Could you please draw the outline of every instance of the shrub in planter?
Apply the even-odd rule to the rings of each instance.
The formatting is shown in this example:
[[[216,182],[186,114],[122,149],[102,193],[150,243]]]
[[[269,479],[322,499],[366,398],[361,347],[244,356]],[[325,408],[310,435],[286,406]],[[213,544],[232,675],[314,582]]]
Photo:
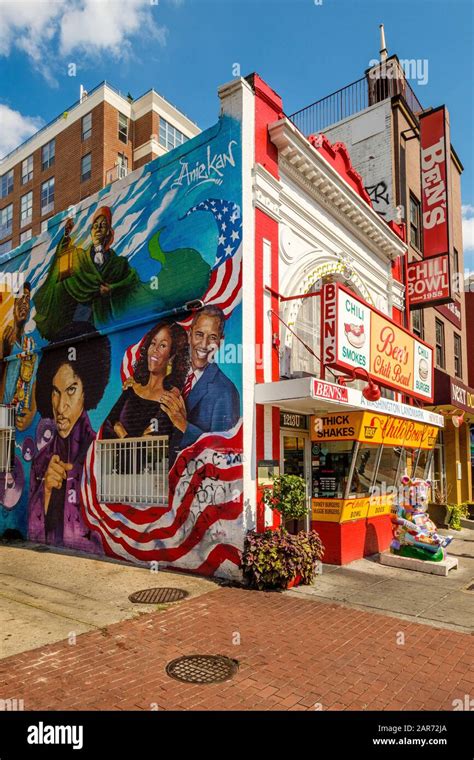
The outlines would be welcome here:
[[[262,533],[249,531],[246,537],[242,562],[243,572],[249,583],[250,587],[261,590],[268,589],[286,589],[299,575],[303,584],[310,584],[314,581],[318,561],[322,558],[324,551],[320,538],[316,531],[301,531],[295,535],[290,534],[284,527],[274,530],[268,530]]]
[[[449,504],[448,507],[450,511],[449,520],[449,528],[456,530],[461,530],[461,519],[466,519],[469,515],[469,510],[468,503],[462,503],[460,504]]]
[[[284,521],[291,520],[298,520],[306,516],[308,511],[305,480],[302,477],[294,475],[284,474],[276,477],[273,481],[272,487],[265,489],[262,495],[262,500],[264,504],[277,511],[281,514]]]

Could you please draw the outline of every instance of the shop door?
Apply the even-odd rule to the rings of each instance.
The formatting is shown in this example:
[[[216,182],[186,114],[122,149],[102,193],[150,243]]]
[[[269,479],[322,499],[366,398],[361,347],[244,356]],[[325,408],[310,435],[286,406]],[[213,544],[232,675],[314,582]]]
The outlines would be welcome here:
[[[445,470],[444,459],[444,448],[443,444],[437,443],[434,448],[432,465],[431,478],[432,483],[431,496],[432,500],[441,503],[445,503],[447,499]]]
[[[306,486],[307,500],[310,492],[308,480],[310,470],[309,465],[309,435],[298,432],[293,432],[289,433],[283,432],[281,439],[281,473],[300,476],[304,478],[306,482]],[[290,521],[286,524],[286,528],[292,533],[305,529],[309,529],[309,517],[305,520],[296,520]]]

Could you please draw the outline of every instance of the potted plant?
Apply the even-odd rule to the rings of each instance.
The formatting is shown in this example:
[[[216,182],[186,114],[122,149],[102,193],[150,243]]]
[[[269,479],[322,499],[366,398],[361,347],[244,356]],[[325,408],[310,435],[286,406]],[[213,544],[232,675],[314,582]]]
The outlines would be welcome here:
[[[307,516],[308,512],[306,489],[306,484],[304,478],[294,475],[284,474],[274,478],[272,488],[266,488],[263,493],[262,498],[263,503],[281,514],[282,520],[284,525],[290,521],[298,521]]]
[[[469,510],[468,503],[462,503],[458,504],[449,504],[448,507],[450,511],[449,518],[449,528],[455,530],[461,530],[462,525],[461,520],[468,518],[469,514]]]
[[[254,531],[248,531],[245,541],[242,563],[244,575],[248,581],[250,587],[261,590],[272,589],[288,589],[300,582],[304,584],[312,584],[317,573],[317,565],[323,556],[324,550],[319,535],[314,531],[301,531],[295,535],[289,533],[284,527],[274,530],[267,530],[261,534]]]
[[[430,518],[435,524],[439,528],[449,527],[450,512],[450,508],[448,505],[448,491],[435,485],[432,488],[433,501],[428,504],[428,514]],[[451,490],[450,486],[448,490]]]

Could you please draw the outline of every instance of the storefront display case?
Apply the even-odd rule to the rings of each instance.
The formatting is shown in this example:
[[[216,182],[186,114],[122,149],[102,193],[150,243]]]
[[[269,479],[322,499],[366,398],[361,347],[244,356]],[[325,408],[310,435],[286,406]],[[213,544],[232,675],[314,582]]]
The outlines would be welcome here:
[[[358,540],[363,542],[363,548],[359,551],[360,557],[370,553],[375,544],[375,551],[383,551],[391,538],[390,515],[395,501],[398,482],[405,473],[413,477],[428,477],[437,436],[438,428],[431,425],[367,411],[316,417],[311,419],[311,475],[312,519],[313,527],[326,535],[331,528],[327,524],[347,525],[360,534]],[[363,539],[362,534],[371,518],[383,518],[383,524],[373,523],[372,532],[379,530],[384,537],[374,543]],[[331,539],[327,561],[331,562],[331,547],[335,543]]]

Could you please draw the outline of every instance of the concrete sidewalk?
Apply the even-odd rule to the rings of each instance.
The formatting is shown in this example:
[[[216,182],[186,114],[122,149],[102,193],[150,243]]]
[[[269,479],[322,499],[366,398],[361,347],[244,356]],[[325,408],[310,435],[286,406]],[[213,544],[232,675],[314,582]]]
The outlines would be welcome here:
[[[157,605],[139,605],[129,602],[128,595],[135,591],[157,586],[178,587],[188,591],[191,598],[218,588],[212,581],[189,575],[163,571],[155,573],[147,569],[108,559],[96,559],[64,550],[26,543],[0,544],[0,658],[66,639],[73,633],[77,635],[94,630],[100,630],[111,624],[157,610]]]
[[[444,577],[384,566],[378,562],[377,556],[355,561],[345,566],[324,565],[322,574],[318,575],[313,586],[302,586],[285,593],[320,601],[334,601],[363,610],[383,613],[414,622],[420,622],[468,633],[472,632],[474,620],[474,591],[467,591],[467,587],[474,583],[474,530],[465,528],[460,531],[438,531],[455,537],[449,548],[449,554],[459,560],[458,569],[450,571],[449,576]]]

